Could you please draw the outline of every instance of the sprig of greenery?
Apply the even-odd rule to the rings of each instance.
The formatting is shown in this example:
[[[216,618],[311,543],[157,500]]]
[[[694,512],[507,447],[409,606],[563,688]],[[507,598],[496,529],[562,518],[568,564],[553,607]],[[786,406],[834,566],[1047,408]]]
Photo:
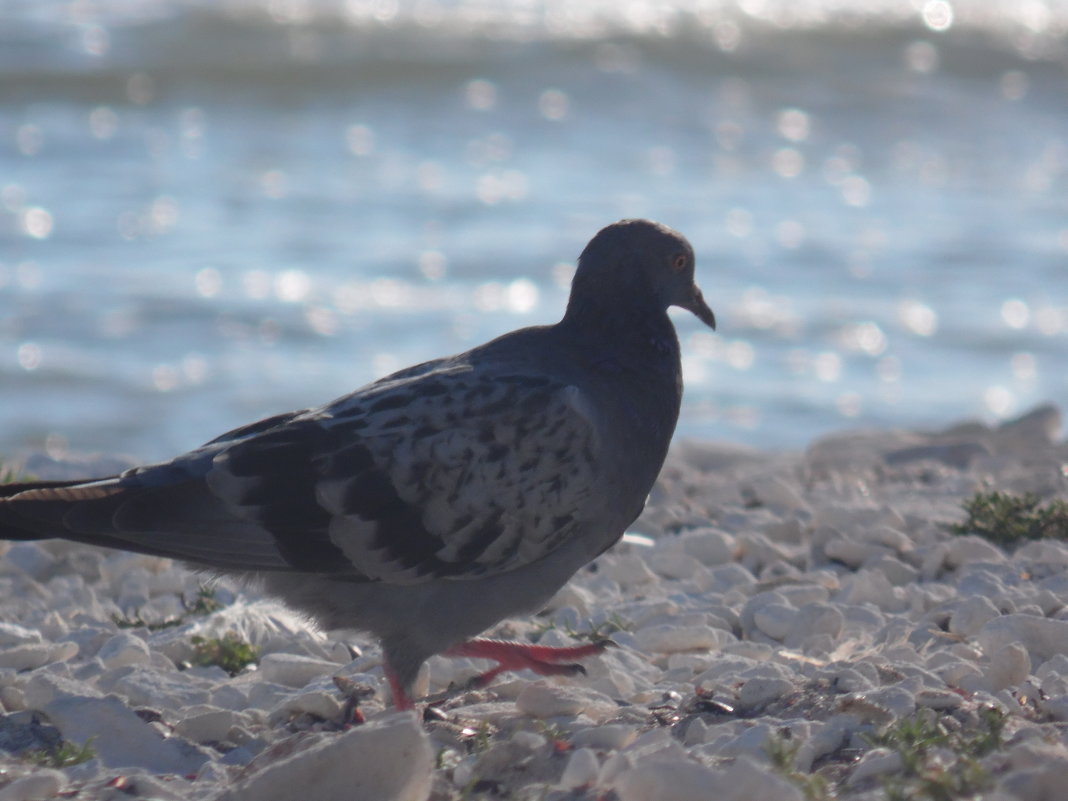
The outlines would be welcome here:
[[[83,763],[95,757],[96,753],[92,745],[94,738],[90,737],[83,745],[77,745],[64,740],[50,748],[35,749],[21,753],[20,758],[38,767],[59,769]]]
[[[964,522],[949,526],[951,532],[958,535],[975,534],[1002,546],[1015,544],[1022,541],[1050,538],[1057,539],[1068,539],[1068,501],[1056,498],[1043,505],[1041,499],[1031,492],[1021,495],[993,491],[988,493],[978,492],[962,505],[968,516]]]
[[[980,710],[975,723],[956,730],[949,729],[932,709],[923,709],[910,716],[897,720],[880,731],[865,738],[871,745],[895,751],[901,759],[902,769],[900,773],[884,778],[883,783],[888,801],[953,801],[974,796],[990,787],[992,778],[980,760],[1003,745],[1003,734],[1006,721],[1005,713],[993,707],[986,707]],[[935,756],[935,750],[954,758],[948,763]]]
[[[197,635],[190,638],[194,648],[193,664],[198,667],[218,666],[234,677],[259,658],[259,650],[232,632],[221,638],[207,638]]]
[[[802,744],[801,739],[791,738],[780,732],[776,732],[764,743],[764,750],[775,772],[799,788],[807,801],[824,801],[833,797],[825,777],[799,770],[796,766],[796,756]]]

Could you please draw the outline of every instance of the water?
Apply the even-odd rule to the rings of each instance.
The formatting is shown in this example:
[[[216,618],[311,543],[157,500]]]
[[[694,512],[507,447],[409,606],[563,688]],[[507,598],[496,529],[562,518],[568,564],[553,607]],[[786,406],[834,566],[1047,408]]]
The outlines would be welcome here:
[[[597,228],[623,216],[649,216],[683,231],[696,246],[700,282],[721,324],[715,335],[684,313],[676,318],[685,353],[686,392],[680,434],[789,449],[842,426],[935,426],[970,415],[995,420],[1068,395],[1068,2],[772,2],[397,2],[4,0],[0,8],[0,454],[29,449],[120,452],[144,459],[165,457],[260,415],[317,404],[406,364],[470,347],[506,330],[559,318],[574,258]]]

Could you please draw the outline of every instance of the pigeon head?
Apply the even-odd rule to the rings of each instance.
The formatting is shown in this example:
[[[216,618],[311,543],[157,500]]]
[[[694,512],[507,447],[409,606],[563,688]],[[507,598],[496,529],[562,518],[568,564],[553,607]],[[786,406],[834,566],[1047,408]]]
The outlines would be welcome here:
[[[598,232],[580,255],[573,285],[569,311],[588,305],[602,306],[593,299],[600,297],[628,297],[643,304],[651,300],[661,311],[676,306],[689,310],[709,327],[715,328],[715,318],[694,280],[695,259],[692,247],[685,237],[664,225],[643,219],[630,219],[611,224]]]

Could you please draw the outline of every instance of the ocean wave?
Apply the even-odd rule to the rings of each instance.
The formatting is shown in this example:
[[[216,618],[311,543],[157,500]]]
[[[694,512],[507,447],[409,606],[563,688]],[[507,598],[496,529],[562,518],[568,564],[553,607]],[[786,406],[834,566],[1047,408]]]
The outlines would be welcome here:
[[[685,65],[694,58],[721,58],[743,69],[772,48],[788,47],[815,52],[876,42],[892,45],[923,37],[938,45],[993,51],[1024,60],[1064,60],[1068,51],[1068,2],[985,0],[952,3],[947,0],[841,2],[837,0],[687,0],[619,3],[609,0],[582,3],[518,0],[497,3],[379,0],[159,0],[155,2],[42,0],[7,4],[0,11],[0,84],[32,91],[43,83],[77,85],[144,72],[155,79],[203,82],[277,81],[282,75],[302,85],[352,81],[353,76],[403,75],[405,67],[466,66],[529,54],[533,57],[581,58],[606,71],[627,71],[638,58],[654,58]]]

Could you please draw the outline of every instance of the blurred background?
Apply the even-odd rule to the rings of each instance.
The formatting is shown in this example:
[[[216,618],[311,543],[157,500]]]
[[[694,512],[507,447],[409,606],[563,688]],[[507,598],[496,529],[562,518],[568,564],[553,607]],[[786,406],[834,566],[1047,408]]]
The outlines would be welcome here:
[[[510,329],[560,318],[575,258],[596,229],[623,216],[649,216],[681,230],[696,246],[699,280],[721,324],[715,335],[684,312],[677,316],[687,384],[680,435],[796,449],[821,433],[849,426],[937,427],[964,417],[1005,418],[1068,393],[1068,1],[1054,0],[677,0],[673,2],[526,0],[0,0],[0,455],[29,450],[120,453],[143,459],[166,457],[259,416],[320,403],[407,364],[467,348]]]

